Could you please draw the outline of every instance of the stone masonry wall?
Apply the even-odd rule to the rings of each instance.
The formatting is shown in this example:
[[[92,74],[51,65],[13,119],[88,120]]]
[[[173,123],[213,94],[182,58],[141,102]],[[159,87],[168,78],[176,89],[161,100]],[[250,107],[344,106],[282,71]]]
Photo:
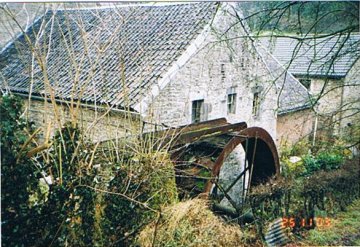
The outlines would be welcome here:
[[[360,119],[360,115],[359,111],[360,107],[360,61],[357,61],[350,70],[344,79],[323,79],[315,78],[311,79],[311,84],[310,91],[315,97],[320,94],[322,89],[326,83],[324,92],[315,108],[319,114],[319,122],[318,127],[322,134],[332,135],[333,134],[340,136],[349,132],[349,127],[356,125]]]
[[[331,115],[338,110],[341,104],[341,100],[342,90],[343,80],[339,79],[312,78],[311,81],[310,91],[315,97],[319,95],[321,96],[318,104],[317,109],[321,114],[327,115]],[[320,95],[322,90],[325,85],[324,91],[322,95]]]
[[[360,116],[360,58],[354,65],[348,73],[345,79],[344,88],[343,104],[347,106],[344,109],[342,118],[342,127],[347,126],[348,123],[355,124],[359,124]]]
[[[351,135],[354,128],[359,125],[360,119],[360,59],[352,67],[344,79],[311,78],[311,82],[310,91],[314,97],[321,96],[315,108],[318,113],[317,133],[316,138],[325,140],[333,135],[345,137]],[[288,144],[292,144],[311,133],[316,117],[314,112],[307,110],[278,116],[277,132],[278,136],[277,142],[279,144],[287,141]],[[320,95],[323,88],[324,86],[324,93]]]
[[[345,79],[345,85],[343,93],[343,106],[344,104],[343,111],[341,112],[341,116],[340,129],[342,135],[352,135],[355,128],[360,128],[360,58],[354,65],[348,73]]]
[[[279,147],[285,145],[292,145],[304,138],[311,138],[311,136],[315,119],[314,113],[310,108],[305,110],[299,111],[278,116],[277,119],[277,143]]]
[[[212,32],[206,39],[203,45],[197,53],[186,63],[184,67],[180,68],[176,75],[161,92],[150,106],[148,112],[157,122],[161,122],[171,126],[177,126],[191,123],[191,117],[192,101],[203,99],[208,109],[207,116],[207,120],[225,117],[231,123],[245,121],[249,126],[257,126],[262,127],[268,131],[275,140],[276,136],[276,103],[277,97],[274,86],[271,82],[272,80],[260,57],[255,51],[248,39],[242,38],[235,39],[219,42],[219,38]],[[235,114],[227,114],[227,92],[231,87],[236,93],[236,110]],[[252,112],[254,95],[253,91],[256,86],[261,86],[263,89],[260,93],[261,102],[258,116],[254,116]],[[221,32],[227,25],[231,25],[232,21],[237,21],[225,16],[221,16],[218,20],[214,20],[215,26]],[[232,31],[240,36],[243,31],[239,28]],[[222,37],[223,40],[231,36],[231,34]]]
[[[122,137],[128,132],[139,130],[140,126],[140,121],[134,117],[133,118],[127,117],[122,113],[112,112],[108,112],[104,110],[95,110],[92,108],[80,107],[77,113],[72,114],[69,106],[65,104],[57,104],[57,108],[59,113],[59,117],[56,117],[53,105],[48,102],[37,100],[31,100],[30,102],[24,98],[25,110],[24,116],[27,116],[30,121],[34,121],[37,127],[42,127],[42,133],[45,134],[49,123],[51,124],[51,135],[53,135],[55,131],[67,121],[71,120],[73,116],[77,115],[78,123],[81,128],[85,131],[87,137],[94,141],[94,142]]]

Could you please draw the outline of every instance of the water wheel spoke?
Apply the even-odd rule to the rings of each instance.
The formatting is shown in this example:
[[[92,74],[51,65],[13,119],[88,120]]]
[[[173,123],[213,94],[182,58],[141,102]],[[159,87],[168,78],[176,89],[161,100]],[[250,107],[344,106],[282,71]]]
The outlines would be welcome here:
[[[244,176],[245,178],[245,174],[249,169],[248,167],[240,173],[236,178],[228,187],[225,191],[227,193],[231,190],[236,183]]]
[[[224,195],[225,197],[230,203],[234,209],[235,209],[237,213],[239,213],[238,206],[228,193],[226,193],[226,192],[222,186],[216,181],[215,180],[215,184]]]

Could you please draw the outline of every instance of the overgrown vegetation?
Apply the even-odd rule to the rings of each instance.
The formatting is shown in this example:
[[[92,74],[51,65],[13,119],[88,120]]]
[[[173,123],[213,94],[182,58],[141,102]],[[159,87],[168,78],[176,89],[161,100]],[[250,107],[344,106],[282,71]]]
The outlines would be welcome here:
[[[317,146],[313,147],[307,142],[300,142],[292,147],[283,150],[281,158],[282,162],[283,177],[279,179],[271,180],[266,184],[257,186],[253,188],[249,196],[249,200],[255,218],[258,223],[258,228],[262,231],[264,226],[273,220],[280,217],[290,218],[294,218],[296,227],[292,230],[297,233],[302,230],[299,226],[302,219],[314,219],[318,214],[329,216],[333,216],[337,213],[342,210],[353,201],[360,197],[360,183],[359,176],[360,172],[359,161],[357,157],[351,158],[351,153],[339,140],[334,143],[321,143]],[[305,228],[313,228],[314,226],[308,226]]]
[[[319,142],[316,146],[312,146],[308,141],[303,140],[290,147],[286,147],[286,146],[282,148],[281,157],[282,164],[283,174],[286,177],[292,176],[297,177],[304,176],[308,176],[319,170],[324,170],[328,171],[340,168],[340,167],[347,159],[351,158],[352,154],[350,150],[346,147],[345,142],[338,140],[331,142]]]
[[[154,139],[135,137],[116,147],[112,142],[100,147],[88,144],[85,137],[75,123],[68,123],[56,133],[44,150],[35,145],[36,131],[28,127],[21,117],[22,108],[20,99],[13,96],[2,96],[1,101],[2,202],[2,239],[4,244],[12,246],[35,245],[117,246],[132,245],[136,242],[142,246],[172,246],[187,245],[200,246],[206,243],[218,246],[234,246],[241,242],[245,243],[254,242],[254,238],[249,239],[235,226],[229,226],[210,212],[204,200],[190,200],[167,208],[178,200],[173,166],[165,150],[154,150]],[[359,197],[359,166],[352,160],[346,161],[350,153],[340,145],[326,147],[322,142],[311,155],[308,143],[304,142],[285,150],[282,154],[284,177],[253,188],[248,200],[254,216],[258,233],[262,233],[267,222],[285,215],[297,217],[314,217],[316,209],[332,213],[342,210],[353,200]],[[298,160],[291,160],[291,155],[299,155]],[[218,238],[219,233],[227,237]]]
[[[2,241],[4,245],[10,246],[117,246],[130,245],[138,231],[155,217],[160,208],[177,201],[177,194],[174,173],[171,163],[165,150],[152,150],[153,143],[149,140],[137,139],[131,142],[131,146],[123,147],[123,149],[131,149],[131,152],[122,152],[114,148],[110,151],[105,151],[101,148],[88,143],[80,128],[75,123],[66,123],[63,128],[57,131],[52,139],[44,141],[51,144],[37,146],[30,144],[36,140],[36,135],[26,127],[25,121],[21,118],[22,108],[20,99],[13,96],[1,96],[1,107],[2,197]],[[120,153],[117,157],[112,154],[116,151]]]
[[[19,98],[10,95],[1,97],[1,102],[2,202],[2,240],[5,245],[14,246],[72,245],[81,246],[128,246],[136,243],[142,246],[201,246],[205,245],[228,246],[238,246],[240,242],[258,244],[254,237],[248,238],[245,233],[254,228],[248,226],[241,232],[237,226],[227,225],[210,211],[204,200],[190,200],[172,206],[178,199],[173,166],[165,150],[154,149],[154,139],[134,136],[119,145],[109,142],[101,146],[89,144],[77,124],[67,123],[57,131],[52,139],[45,138],[45,144],[41,145],[36,142],[38,130],[33,130],[32,125],[26,123],[21,116],[22,104]],[[257,227],[257,233],[261,235],[267,223],[280,216],[293,217],[297,219],[314,217],[317,210],[333,214],[343,209],[352,201],[360,196],[359,167],[355,160],[349,160],[349,151],[339,142],[328,145],[321,143],[313,148],[306,142],[301,142],[282,153],[284,177],[253,188],[248,199]],[[298,155],[294,161],[293,155]],[[219,234],[225,238],[218,238]]]
[[[114,179],[110,183],[109,188],[110,194],[105,194],[104,199],[104,212],[105,220],[103,224],[104,232],[111,238],[106,244],[125,244],[129,245],[138,232],[147,224],[156,217],[160,209],[166,205],[170,205],[177,201],[177,195],[174,170],[171,162],[166,153],[144,152],[138,152],[137,155],[132,156],[117,172]],[[118,193],[132,195],[136,200],[129,201],[130,198],[115,196],[111,193]]]

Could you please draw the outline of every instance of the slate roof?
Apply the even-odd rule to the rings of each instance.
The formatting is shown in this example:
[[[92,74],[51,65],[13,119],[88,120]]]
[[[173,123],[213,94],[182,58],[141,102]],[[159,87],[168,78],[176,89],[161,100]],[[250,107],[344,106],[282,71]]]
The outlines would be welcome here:
[[[216,3],[197,3],[159,5],[133,6],[113,8],[73,10],[60,10],[56,12],[49,11],[31,26],[27,33],[33,41],[38,34],[42,23],[46,23],[45,31],[41,35],[39,41],[42,47],[50,48],[41,51],[46,59],[46,63],[49,81],[55,89],[55,96],[61,99],[80,98],[86,102],[93,102],[109,104],[120,107],[126,105],[128,101],[132,108],[144,95],[149,87],[162,76],[203,29],[206,24],[213,18],[216,8]],[[44,76],[36,59],[34,61],[33,83],[31,83],[30,71],[32,58],[29,46],[26,43],[25,38],[22,34],[16,41],[6,47],[0,54],[0,80],[2,87],[7,86],[13,91],[21,93],[32,93],[37,96],[44,91]],[[72,54],[66,51],[73,50]]]
[[[216,11],[216,3],[197,3],[133,6],[113,8],[50,11],[36,21],[26,32],[33,42],[36,35],[40,35],[40,47],[46,47],[41,52],[46,59],[47,75],[50,84],[55,90],[55,96],[60,99],[80,99],[85,103],[109,104],[120,108],[129,104],[132,108],[141,100],[151,86],[163,76],[189,45],[212,19]],[[36,59],[34,59],[34,67],[31,71],[32,58],[29,45],[25,42],[25,37],[21,35],[0,53],[0,79],[1,87],[8,87],[12,91],[25,94],[42,95],[45,89],[44,76]],[[287,73],[285,78],[277,81],[277,86],[280,91],[279,104],[279,112],[283,113],[309,107],[307,90],[293,77]],[[283,68],[264,48],[259,48],[266,58],[264,61],[274,74],[282,73]],[[45,23],[45,31],[39,34],[40,26]],[[33,81],[30,80],[33,72]]]
[[[257,48],[264,60],[273,78],[276,79],[274,85],[279,94],[278,103],[278,114],[280,115],[308,108],[311,106],[310,95],[307,89],[290,73],[286,69],[263,45],[259,44],[258,43]]]
[[[345,35],[314,39],[308,39],[300,41],[296,39],[284,37],[273,38],[270,42],[268,38],[262,38],[261,41],[271,52],[285,67],[289,66],[288,71],[293,74],[301,76],[340,77],[345,77],[352,66],[360,56],[360,35],[356,34],[353,34],[349,36]]]

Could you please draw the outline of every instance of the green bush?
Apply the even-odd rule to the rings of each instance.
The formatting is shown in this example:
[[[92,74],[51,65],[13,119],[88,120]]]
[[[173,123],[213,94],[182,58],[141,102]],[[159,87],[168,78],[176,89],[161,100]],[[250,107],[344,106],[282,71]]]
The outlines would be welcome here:
[[[281,149],[281,160],[284,160],[290,157],[291,156],[302,156],[308,154],[311,148],[311,145],[306,139],[299,141],[293,145],[291,146],[290,146],[286,144],[282,145],[280,149]]]
[[[32,188],[37,188],[39,173],[35,166],[23,155],[27,151],[29,147],[23,147],[28,137],[26,132],[26,122],[20,117],[22,113],[22,104],[21,99],[12,95],[8,95],[0,97],[0,106],[1,120],[0,124],[1,148],[1,218],[1,232],[2,244],[5,246],[32,246],[39,236],[33,223],[37,219],[38,211],[38,207],[31,207],[29,201]],[[27,129],[29,133],[32,129]]]
[[[325,170],[331,170],[339,168],[343,163],[345,160],[344,156],[334,153],[322,152],[317,155],[317,161],[322,169]]]
[[[345,161],[345,157],[342,155],[338,153],[326,152],[321,152],[315,157],[311,155],[307,155],[303,157],[304,162],[306,171],[302,174],[305,175],[309,175],[314,173],[315,171],[322,170],[330,171],[331,170],[340,168],[340,167]]]
[[[305,166],[305,170],[303,174],[301,175],[309,175],[321,169],[320,165],[315,157],[309,154],[309,155],[304,156],[303,158]]]
[[[87,187],[93,185],[93,180],[95,175],[83,160],[89,159],[89,152],[79,152],[79,150],[86,150],[86,146],[82,145],[82,132],[77,126],[70,123],[66,123],[63,128],[57,131],[52,139],[52,146],[46,152],[51,158],[47,160],[43,156],[39,156],[36,160],[41,170],[50,172],[53,181],[49,186],[46,203],[44,203],[38,208],[39,213],[37,220],[33,223],[33,227],[40,229],[37,231],[41,234],[36,241],[35,245],[40,246],[48,246],[52,244],[56,246],[63,246],[70,242],[72,246],[86,246],[93,245],[94,224],[95,204],[95,191]],[[29,228],[27,232],[32,233],[33,229]]]
[[[292,160],[291,157],[289,159],[285,159],[281,162],[282,170],[282,175],[287,178],[291,179],[300,177],[306,170],[303,157],[301,158],[297,161]],[[292,157],[298,158],[300,158],[296,156],[294,156]]]

